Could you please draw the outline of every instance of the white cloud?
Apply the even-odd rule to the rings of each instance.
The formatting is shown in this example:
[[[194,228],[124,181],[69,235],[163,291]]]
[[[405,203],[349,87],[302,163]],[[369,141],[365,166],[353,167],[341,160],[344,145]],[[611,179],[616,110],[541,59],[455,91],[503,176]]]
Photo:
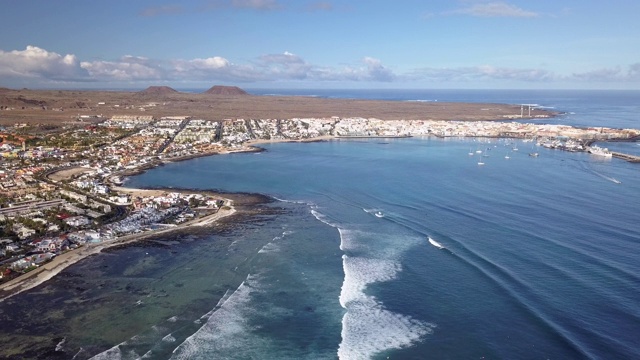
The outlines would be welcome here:
[[[229,66],[230,64],[228,60],[221,57],[217,56],[203,59],[198,58],[181,63],[183,65],[182,69],[187,69],[214,70],[221,69]]]
[[[122,57],[119,61],[103,61],[81,62],[80,66],[88,72],[93,79],[100,80],[134,81],[137,80],[156,80],[164,78],[164,70],[155,62],[143,57],[138,57],[127,55]]]
[[[476,4],[465,8],[448,12],[452,14],[461,14],[480,17],[536,17],[540,15],[535,12],[522,9],[516,6],[503,2],[490,2],[488,3]]]
[[[223,57],[216,56],[207,58],[199,58],[188,60],[178,60],[170,61],[167,65],[168,80],[191,81],[227,81],[248,82],[261,80],[263,75],[252,66],[243,64],[235,64]]]
[[[486,65],[446,68],[426,67],[400,73],[394,72],[375,57],[364,57],[358,62],[340,66],[324,66],[311,63],[300,56],[288,51],[276,54],[266,54],[244,63],[235,63],[221,56],[213,56],[204,58],[165,60],[156,60],[138,56],[126,55],[114,61],[97,60],[80,62],[73,54],[62,55],[33,46],[27,46],[26,50],[0,51],[0,78],[18,84],[42,85],[47,83],[64,81],[69,82],[99,81],[104,83],[161,81],[166,82],[212,82],[221,81],[242,83],[304,81],[309,83],[334,82],[372,82],[376,83],[391,82],[406,84],[433,84],[437,83],[468,84],[483,82],[495,84],[500,83],[512,84],[517,83],[595,83],[640,84],[640,62],[625,66],[616,66],[568,74],[560,74],[541,68],[522,68]]]
[[[635,63],[628,66],[626,69],[620,66],[609,68],[603,68],[580,73],[574,73],[570,76],[576,80],[592,82],[640,82],[640,63]]]
[[[261,56],[253,65],[259,73],[263,75],[264,79],[268,79],[299,80],[308,79],[313,76],[313,65],[309,64],[299,56],[285,50],[285,52],[281,54],[269,54]]]
[[[75,80],[81,80],[86,75],[79,66],[75,55],[69,54],[63,56],[54,52],[50,52],[35,46],[27,46],[25,50],[16,50],[7,52],[0,50],[0,76],[15,78],[37,78],[60,81]]]
[[[436,81],[465,82],[483,80],[502,80],[532,82],[552,81],[557,79],[557,75],[544,69],[526,69],[518,68],[498,67],[487,65],[451,68],[426,68],[418,69],[406,75],[406,79],[417,81],[423,80],[430,81]]]
[[[392,71],[383,66],[380,60],[370,57],[366,57],[362,60],[367,67],[366,75],[367,74],[369,78],[368,80],[379,81],[392,81],[395,77]]]

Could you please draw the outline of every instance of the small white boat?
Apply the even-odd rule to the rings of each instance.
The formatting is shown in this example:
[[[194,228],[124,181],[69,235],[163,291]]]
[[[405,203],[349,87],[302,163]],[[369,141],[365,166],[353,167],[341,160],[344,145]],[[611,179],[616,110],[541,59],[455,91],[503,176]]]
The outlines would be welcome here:
[[[380,218],[384,217],[384,214],[382,212],[378,211],[374,213],[375,216],[379,218]]]
[[[433,239],[429,236],[428,239],[429,243],[434,246],[440,249],[444,249],[444,246]]]

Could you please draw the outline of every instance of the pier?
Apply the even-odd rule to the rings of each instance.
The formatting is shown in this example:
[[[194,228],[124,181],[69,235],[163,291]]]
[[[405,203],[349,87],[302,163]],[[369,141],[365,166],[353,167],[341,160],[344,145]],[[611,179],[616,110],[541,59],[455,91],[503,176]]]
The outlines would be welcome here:
[[[611,153],[613,157],[614,157],[625,160],[629,162],[636,163],[640,163],[640,156],[639,156],[628,154],[618,152],[614,152],[612,151]]]

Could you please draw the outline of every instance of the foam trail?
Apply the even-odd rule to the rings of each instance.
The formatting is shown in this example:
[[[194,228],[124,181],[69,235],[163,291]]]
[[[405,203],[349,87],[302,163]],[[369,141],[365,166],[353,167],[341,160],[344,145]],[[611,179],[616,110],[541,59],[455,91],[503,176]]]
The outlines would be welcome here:
[[[374,209],[369,209],[363,208],[363,212],[364,211],[369,214],[371,214],[377,217],[381,218],[385,216],[381,209],[373,208]]]
[[[253,292],[257,277],[249,275],[245,281],[238,287],[234,293],[230,296],[218,307],[211,312],[209,317],[204,325],[197,331],[189,337],[173,351],[172,359],[184,359],[201,358],[209,354],[215,354],[221,349],[229,349],[239,345],[234,339],[240,336],[248,331],[246,321],[241,310],[249,302],[251,293]]]
[[[421,340],[425,336],[431,334],[436,325],[415,320],[410,317],[388,311],[374,301],[370,300],[359,304],[353,304],[350,308],[348,313],[344,315],[342,323],[342,340],[338,350],[338,358],[342,360],[359,359],[368,359],[385,350],[405,348]]]
[[[278,201],[286,203],[300,204],[311,205],[311,204],[305,201],[299,200],[290,200],[279,198],[275,196],[272,196],[272,198]]]
[[[132,349],[126,350],[130,346],[134,346],[144,344],[150,344],[154,341],[147,335],[135,335],[128,340],[116,345],[109,349],[93,356],[89,360],[118,360],[139,359],[142,357]],[[165,330],[152,325],[152,330],[157,331],[155,332]]]
[[[613,182],[617,184],[619,184],[622,182],[612,177],[607,177],[605,176],[606,179]]]
[[[259,254],[266,253],[271,253],[280,251],[280,249],[278,245],[272,242],[270,242],[266,244],[258,251]]]
[[[311,213],[317,220],[322,222],[332,227],[337,228],[337,225],[331,222],[329,218],[325,215],[313,209],[312,208]]]
[[[340,237],[340,244],[339,248],[343,251],[356,250],[358,246],[354,240],[354,238],[353,231],[347,230],[342,228],[338,228],[338,230]]]
[[[622,182],[612,177],[607,176],[595,170],[591,169],[588,169],[596,175],[606,180],[619,184]]]
[[[174,342],[176,341],[175,337],[174,337],[170,334],[166,335],[162,340],[162,341],[167,342]]]
[[[398,262],[390,260],[373,259],[343,255],[343,266],[345,277],[339,298],[341,306],[347,310],[342,320],[341,342],[338,349],[338,359],[368,359],[385,350],[405,348],[420,340],[426,335],[432,333],[435,325],[413,319],[408,316],[392,312],[384,308],[383,304],[374,297],[368,295],[364,292],[368,284],[393,280],[401,270],[401,266]]]
[[[434,246],[440,249],[444,249],[445,247],[441,244],[429,236],[428,239],[429,243]]]
[[[94,360],[114,360],[123,359],[121,350],[120,349],[118,344],[117,346],[113,347],[112,348],[94,356],[89,359]]]
[[[343,268],[345,276],[340,296],[340,303],[343,308],[348,309],[349,302],[359,301],[367,297],[364,292],[368,284],[389,281],[396,278],[397,273],[401,271],[401,266],[399,263],[389,260],[370,259],[359,257],[350,257],[343,254]]]
[[[283,239],[284,237],[293,233],[292,231],[284,231],[281,236],[277,236],[272,239],[272,241],[264,245],[258,252],[259,254],[264,253],[269,253],[281,251],[279,245],[274,242]]]

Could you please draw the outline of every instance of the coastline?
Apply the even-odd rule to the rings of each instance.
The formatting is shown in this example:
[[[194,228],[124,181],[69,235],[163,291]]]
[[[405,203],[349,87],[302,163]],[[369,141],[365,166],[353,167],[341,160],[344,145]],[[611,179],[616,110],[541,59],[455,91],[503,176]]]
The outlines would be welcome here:
[[[125,235],[112,240],[94,244],[85,244],[80,248],[66,252],[55,257],[51,261],[36,269],[4,283],[0,284],[0,302],[22,292],[33,288],[49,280],[66,268],[85,258],[99,253],[103,250],[116,246],[125,245],[151,237],[191,227],[209,226],[221,219],[233,215],[238,211],[234,205],[235,201],[221,196],[229,209],[220,209],[215,213],[191,220],[173,227],[147,231],[143,233]],[[257,145],[273,143],[302,143],[319,142],[344,139],[391,138],[405,138],[410,136],[344,136],[324,135],[316,137],[301,139],[255,139],[247,141],[239,148],[223,151],[210,151],[168,159],[164,159],[159,162],[128,171],[121,175],[128,176],[139,174],[167,163],[179,162],[201,157],[247,152],[260,152],[265,150]],[[138,196],[157,196],[167,192],[187,192],[192,190],[186,189],[142,189],[113,186],[113,190]],[[220,196],[217,192],[199,190],[196,192],[204,192]],[[72,169],[68,171],[73,174],[84,170]],[[247,196],[259,194],[236,194],[240,196]]]
[[[115,239],[94,244],[85,244],[80,248],[66,252],[57,256],[47,263],[29,272],[4,283],[0,284],[0,303],[7,299],[24,291],[37,287],[61,272],[68,267],[90,256],[98,254],[106,249],[132,243],[152,237],[161,235],[176,231],[199,227],[211,226],[223,218],[229,217],[239,212],[235,205],[235,201],[223,196],[224,206],[214,213],[200,217],[172,227],[121,236]],[[146,189],[120,188],[119,191],[127,192],[133,194],[147,194],[162,193],[167,191],[156,189]],[[253,194],[237,194],[232,197],[248,197]],[[185,190],[172,190],[176,192]]]

